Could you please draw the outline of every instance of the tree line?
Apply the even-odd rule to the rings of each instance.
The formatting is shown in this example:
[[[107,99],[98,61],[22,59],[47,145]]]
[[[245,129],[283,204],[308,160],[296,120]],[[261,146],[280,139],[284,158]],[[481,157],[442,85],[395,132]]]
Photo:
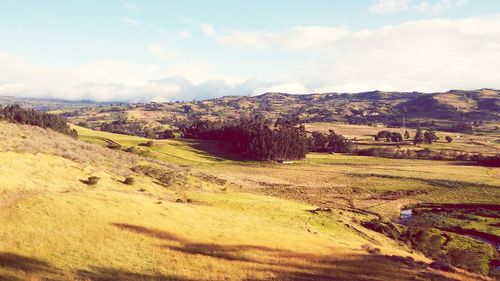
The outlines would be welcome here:
[[[304,126],[297,120],[292,120],[278,119],[273,125],[271,121],[259,115],[254,117],[243,116],[233,121],[212,121],[197,119],[185,125],[180,128],[181,137],[185,138],[215,140],[224,141],[233,144],[233,147],[236,152],[246,158],[256,160],[278,160],[276,161],[303,159],[308,151],[308,138]]]
[[[303,159],[308,152],[336,152],[345,153],[354,151],[354,145],[352,141],[330,130],[327,134],[315,131],[309,136],[298,118],[280,118],[274,123],[260,115],[255,117],[241,117],[234,121],[212,121],[197,119],[181,126],[180,127],[181,138],[215,140],[232,143],[235,151],[244,157],[255,160],[276,160],[278,161]]]
[[[414,136],[413,141],[413,145],[418,145],[424,143],[431,144],[439,139],[435,131],[431,129],[424,132],[422,129],[418,128]],[[388,142],[393,142],[398,143],[403,141],[403,135],[398,132],[392,132],[384,130],[378,132],[374,137],[375,141],[380,141],[384,139]],[[404,139],[408,140],[411,138],[410,133],[406,130],[404,133]],[[450,136],[446,136],[445,139],[449,144],[454,140]]]
[[[76,130],[70,128],[65,118],[56,115],[34,110],[30,108],[24,108],[17,104],[12,105],[8,105],[4,107],[0,107],[0,119],[6,120],[14,123],[25,124],[37,126],[44,128],[48,128],[61,133],[71,136],[75,138],[78,136]]]
[[[156,139],[165,139],[174,138],[175,136],[172,130],[168,129],[163,129],[159,127],[152,128],[154,127],[149,126],[147,122],[135,121],[130,121],[124,118],[119,119],[109,123],[105,123],[101,124],[100,129],[101,131],[105,131],[113,133],[129,135],[133,135],[147,138]],[[80,123],[78,124],[84,127],[88,127],[89,125],[84,123]]]

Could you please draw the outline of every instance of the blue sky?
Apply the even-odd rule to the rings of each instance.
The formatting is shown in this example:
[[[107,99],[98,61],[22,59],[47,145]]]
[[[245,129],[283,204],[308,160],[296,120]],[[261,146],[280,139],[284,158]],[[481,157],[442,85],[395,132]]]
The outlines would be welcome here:
[[[499,88],[500,81],[500,0],[378,0],[352,1],[56,1],[20,1],[0,1],[0,95],[106,100],[157,101],[206,98],[234,94],[252,95],[270,91],[298,93],[315,92],[352,92],[372,90],[418,91],[440,91],[458,88],[470,89],[486,87]]]

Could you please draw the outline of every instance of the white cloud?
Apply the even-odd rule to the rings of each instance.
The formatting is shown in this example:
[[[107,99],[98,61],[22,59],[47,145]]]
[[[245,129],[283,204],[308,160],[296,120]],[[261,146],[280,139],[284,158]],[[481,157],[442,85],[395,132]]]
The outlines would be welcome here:
[[[378,29],[354,32],[331,48],[327,55],[323,56],[297,79],[304,81],[315,81],[321,91],[362,91],[378,89],[383,90],[396,90],[443,91],[456,88],[469,89],[487,87],[496,88],[500,87],[498,76],[500,65],[500,15],[489,18],[474,18],[458,20],[447,20],[441,19],[417,21]]]
[[[408,10],[409,8],[409,4],[410,0],[379,0],[373,4],[368,8],[371,13],[383,15],[396,13]]]
[[[468,3],[468,0],[412,0],[378,0],[368,7],[369,12],[374,14],[385,15],[392,14],[409,11],[414,12],[427,13],[437,15],[445,10],[453,8],[458,8]]]
[[[49,97],[75,100],[84,99],[90,99],[100,101],[145,101],[188,100],[198,98],[209,98],[222,95],[228,95],[238,91],[237,87],[241,85],[218,75],[213,64],[201,61],[180,61],[160,45],[151,45],[148,49],[163,59],[167,59],[165,67],[157,64],[139,64],[118,60],[99,60],[72,67],[53,67],[37,63],[23,57],[0,51],[0,95],[31,97]],[[249,89],[245,94],[252,94]],[[163,77],[172,77],[167,79]]]
[[[289,82],[281,83],[277,82],[279,83],[274,83],[270,85],[265,86],[256,88],[253,91],[253,95],[256,95],[268,92],[278,92],[296,94],[303,94],[310,93],[311,89],[307,88],[306,86],[299,82]]]
[[[30,97],[47,97],[68,99],[72,100],[87,99],[99,101],[158,101],[187,100],[219,97],[225,95],[250,95],[260,93],[260,91],[283,89],[287,91],[300,88],[299,83],[286,84],[286,82],[262,82],[255,79],[244,81],[236,81],[230,78],[218,77],[212,64],[201,62],[177,61],[169,61],[167,68],[152,64],[135,64],[124,61],[108,60],[96,61],[70,68],[52,67],[38,64],[25,58],[0,51],[0,95]],[[285,88],[277,85],[284,84]]]
[[[457,8],[467,4],[468,0],[440,0],[434,1],[426,0],[419,3],[417,3],[414,7],[413,5],[413,10],[418,12],[434,14],[435,15],[439,14],[445,10],[452,8]]]
[[[130,17],[125,17],[121,19],[127,24],[135,28],[142,28],[142,23],[135,19]]]
[[[272,33],[257,31],[249,37],[256,36],[258,44],[226,39],[231,33],[220,33],[208,24],[202,28],[217,41],[223,36],[222,44],[238,42],[237,47],[264,46],[264,50],[271,48],[282,49],[277,38],[289,43],[288,50],[309,50],[300,54],[285,52],[284,59],[292,59],[305,53],[313,59],[306,64],[291,65],[275,75],[266,77],[268,83],[254,79],[237,79],[219,73],[220,65],[205,61],[186,60],[177,52],[159,44],[150,45],[146,50],[159,59],[156,64],[142,64],[121,60],[99,60],[71,67],[57,67],[40,64],[23,57],[0,51],[0,95],[81,99],[142,101],[153,100],[187,100],[237,94],[259,94],[267,91],[299,93],[316,92],[353,92],[373,90],[418,91],[442,91],[454,89],[500,88],[498,76],[500,72],[500,15],[490,17],[481,17],[452,20],[444,19],[422,20],[376,29],[357,31],[328,27],[306,28],[299,30],[295,27]],[[332,40],[329,36],[333,30],[342,30],[342,35]],[[249,66],[241,63],[241,68],[234,71],[240,73]],[[314,38],[309,42],[297,42],[299,38]],[[259,75],[248,70],[248,78]],[[260,67],[265,68],[269,66],[267,62]],[[281,58],[271,62],[278,64]],[[246,32],[239,31],[244,38]],[[260,66],[257,60],[254,66]]]
[[[203,33],[207,36],[223,44],[234,47],[253,49],[265,49],[274,48],[295,51],[303,50],[328,44],[340,39],[348,33],[346,29],[339,27],[309,26],[295,26],[280,32],[250,31],[244,31],[233,29],[227,30],[223,33],[217,32],[213,26],[203,23],[200,27]]]
[[[176,59],[178,56],[177,52],[176,52],[172,50],[168,50],[164,47],[159,44],[151,44],[148,49],[150,53],[161,60],[166,61],[170,61]]]

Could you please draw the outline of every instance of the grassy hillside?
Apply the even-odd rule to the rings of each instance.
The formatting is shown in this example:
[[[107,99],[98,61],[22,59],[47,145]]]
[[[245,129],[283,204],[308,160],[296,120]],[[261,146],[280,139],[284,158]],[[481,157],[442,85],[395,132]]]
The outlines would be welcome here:
[[[124,135],[92,130],[78,126],[72,125],[71,127],[77,130],[80,139],[85,141],[102,145],[118,144],[124,148],[134,147],[139,151],[146,152],[150,156],[160,160],[166,161],[170,163],[185,164],[196,163],[201,164],[224,163],[231,163],[230,158],[238,158],[238,156],[227,153],[221,152],[217,145],[210,141],[198,140],[179,140],[175,139],[161,140],[154,140],[154,145],[151,147],[145,147],[144,145],[149,139],[134,136]],[[217,151],[217,154],[211,154],[207,151]]]
[[[192,141],[176,140],[181,146],[204,154],[208,162],[192,161],[183,157],[184,163],[190,164],[193,172],[212,182],[226,182],[244,192],[267,195],[335,210],[345,218],[346,225],[352,226],[376,217],[391,221],[399,221],[400,209],[423,203],[436,204],[497,204],[500,200],[500,176],[498,169],[471,165],[467,162],[403,159],[393,159],[337,154],[336,155],[315,153],[309,154],[305,160],[296,162],[291,165],[260,162],[221,161],[214,155],[220,155],[220,151],[208,151],[194,146]],[[458,215],[460,208],[453,210],[455,215],[440,214],[440,219],[446,222],[446,228],[458,227],[467,231],[478,231],[484,235],[498,235],[497,226],[500,221],[497,216],[477,216],[468,214]],[[467,237],[457,236],[453,234],[453,247],[459,245],[464,249],[471,242],[463,242]],[[466,139],[473,136],[465,136],[455,143],[461,150],[466,143]],[[144,147],[144,151],[150,151],[149,157],[159,158],[154,152],[156,145],[151,148]],[[359,135],[366,134],[367,127],[359,126]],[[370,215],[358,217],[359,211]],[[211,143],[213,148],[217,148],[216,142]],[[162,146],[169,151],[173,149],[166,146]],[[161,140],[157,146],[162,147]],[[205,141],[207,147],[211,142]],[[483,243],[481,247],[489,245]]]
[[[243,193],[238,185],[218,181],[195,166],[188,168],[159,162],[132,154],[78,141],[41,128],[0,123],[1,160],[0,173],[0,280],[141,280],[300,279],[381,280],[387,278],[402,280],[425,280],[438,277],[444,280],[471,280],[477,277],[468,274],[439,272],[390,255],[411,256],[418,261],[427,261],[423,256],[413,253],[382,235],[362,228],[350,221],[356,214],[347,214],[338,210],[313,215],[307,211],[315,205],[257,194]],[[181,175],[185,178],[167,187],[160,184],[154,178],[130,170],[135,165],[149,165]],[[381,255],[372,255],[361,249],[365,243],[381,248]],[[98,176],[102,179],[91,187],[83,182],[88,176]],[[114,141],[129,144],[141,141],[113,135]],[[121,182],[127,176],[134,176],[135,185],[126,185]],[[172,145],[176,149],[183,151],[183,147]],[[100,133],[97,137],[111,137]]]

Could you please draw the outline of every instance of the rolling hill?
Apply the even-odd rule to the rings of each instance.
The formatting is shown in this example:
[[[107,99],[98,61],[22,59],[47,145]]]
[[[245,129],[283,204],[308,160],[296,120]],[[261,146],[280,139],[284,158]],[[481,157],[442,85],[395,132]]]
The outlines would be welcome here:
[[[115,121],[135,122],[138,126],[150,128],[147,130],[174,129],[187,120],[198,118],[209,120],[226,120],[239,117],[243,114],[260,114],[269,119],[274,120],[281,117],[298,118],[305,124],[321,122],[376,126],[383,125],[391,127],[428,128],[447,131],[457,131],[456,124],[472,124],[476,130],[499,133],[500,91],[487,89],[470,91],[454,90],[442,93],[388,92],[376,91],[352,94],[336,93],[294,95],[283,93],[267,93],[257,96],[228,96],[209,100],[159,103],[119,103],[82,106],[70,105],[49,112],[65,115],[71,123],[95,129]]]
[[[145,140],[135,137],[87,131],[79,128],[82,139],[103,145],[84,142],[42,128],[0,122],[0,226],[0,280],[243,280],[268,279],[289,280],[430,280],[476,280],[481,277],[461,271],[446,272],[428,268],[430,260],[379,233],[361,227],[359,221],[374,215],[337,208],[316,212],[317,205],[303,198],[284,198],[249,189],[247,173],[257,173],[256,169],[273,169],[277,167],[258,164],[220,161],[214,156],[187,143],[168,141],[158,143],[151,150],[152,154],[131,153],[107,148],[105,139],[132,147]],[[182,159],[182,164],[166,163],[156,156],[155,149]],[[226,179],[227,173],[215,174],[214,167],[228,167],[219,171],[250,169]],[[300,169],[319,166],[326,168],[332,165],[313,158]],[[256,180],[273,183],[272,175],[259,175]],[[100,177],[96,185],[91,185],[87,179],[92,176]],[[124,183],[125,177],[133,177],[136,183],[129,185]],[[485,170],[478,168],[478,177],[488,177]]]

